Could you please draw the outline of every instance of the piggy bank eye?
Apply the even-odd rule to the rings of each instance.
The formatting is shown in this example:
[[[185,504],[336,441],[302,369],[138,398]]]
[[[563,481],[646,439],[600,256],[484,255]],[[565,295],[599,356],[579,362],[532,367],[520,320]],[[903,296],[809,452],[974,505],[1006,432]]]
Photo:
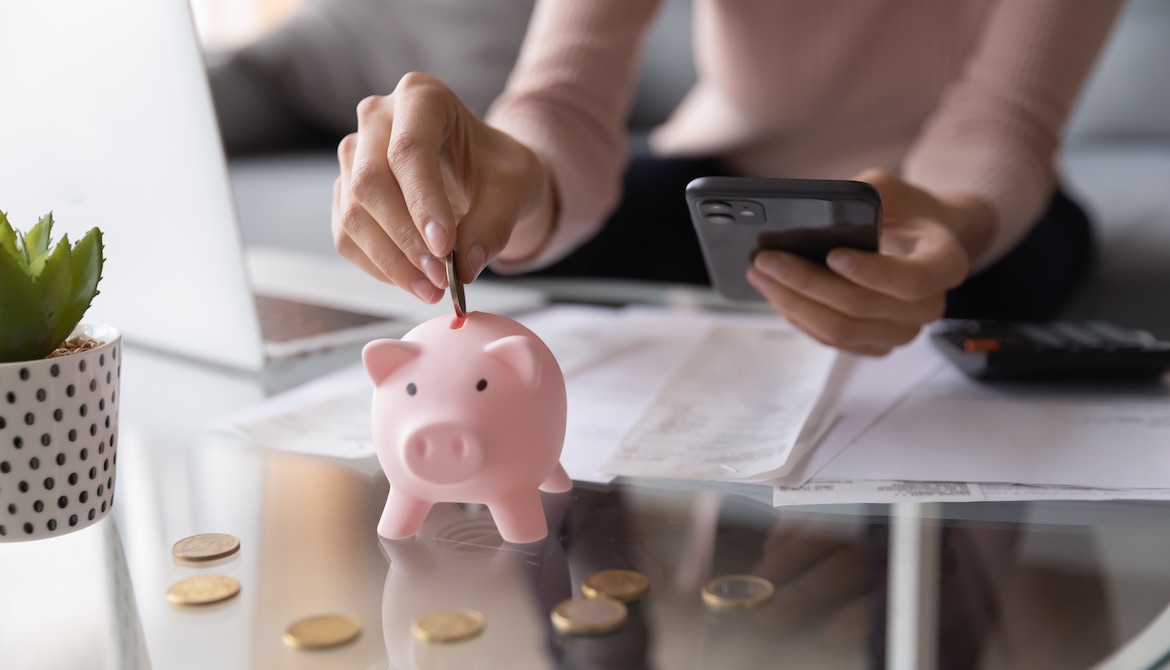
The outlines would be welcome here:
[[[486,379],[480,379],[476,385],[476,391],[484,391],[487,387],[488,383]]]
[[[413,396],[417,393],[417,386],[413,383],[408,383],[406,387],[406,392],[407,390],[408,395]]]

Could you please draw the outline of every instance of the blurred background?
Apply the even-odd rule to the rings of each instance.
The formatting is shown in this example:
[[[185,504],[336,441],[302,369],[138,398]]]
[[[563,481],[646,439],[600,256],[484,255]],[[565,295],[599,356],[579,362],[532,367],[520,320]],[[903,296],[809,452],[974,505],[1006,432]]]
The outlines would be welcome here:
[[[206,48],[225,49],[236,47],[258,38],[289,18],[302,6],[304,0],[191,0],[191,6],[200,40]]]

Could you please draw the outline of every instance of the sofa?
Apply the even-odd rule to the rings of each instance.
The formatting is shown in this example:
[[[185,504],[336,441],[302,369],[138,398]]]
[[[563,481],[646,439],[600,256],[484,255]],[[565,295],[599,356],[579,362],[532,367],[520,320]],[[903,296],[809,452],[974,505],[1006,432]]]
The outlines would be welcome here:
[[[1170,67],[1170,3],[1165,0],[1129,0],[1068,124],[1059,167],[1065,187],[1086,207],[1098,228],[1100,261],[1084,290],[1068,310],[1068,318],[1099,318],[1146,329],[1170,340]],[[276,246],[314,253],[334,254],[328,224],[332,182],[338,170],[332,149],[233,157],[229,166],[246,244]],[[651,31],[644,54],[630,129],[634,151],[644,150],[643,138],[647,130],[665,118],[695,78],[690,52],[690,1],[668,0]],[[466,36],[516,41],[518,16],[512,10],[502,17],[477,14],[473,29],[461,24]],[[489,51],[506,61],[515,45],[499,44]],[[487,25],[490,20],[508,21],[507,30],[493,30]],[[450,20],[452,0],[436,3]],[[476,77],[478,105],[483,106],[482,77]],[[426,62],[407,62],[407,69],[426,69]],[[497,71],[495,81],[502,86],[503,76]],[[448,60],[436,69],[453,67]]]

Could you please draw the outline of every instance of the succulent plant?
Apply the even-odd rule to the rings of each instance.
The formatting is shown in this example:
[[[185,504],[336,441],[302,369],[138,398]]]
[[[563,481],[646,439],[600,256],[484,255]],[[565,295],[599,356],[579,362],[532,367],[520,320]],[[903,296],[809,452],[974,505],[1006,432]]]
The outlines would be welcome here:
[[[53,218],[50,212],[25,233],[19,233],[12,228],[4,212],[0,212],[0,363],[34,360],[46,357],[65,341],[82,318],[96,295],[104,260],[101,230],[94,228],[72,247],[66,234],[55,247],[51,243]]]

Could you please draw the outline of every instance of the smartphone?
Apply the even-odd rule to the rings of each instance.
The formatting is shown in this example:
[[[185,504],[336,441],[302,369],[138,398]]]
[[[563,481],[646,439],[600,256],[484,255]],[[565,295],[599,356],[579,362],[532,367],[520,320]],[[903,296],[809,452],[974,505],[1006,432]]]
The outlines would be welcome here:
[[[787,251],[823,264],[828,253],[832,248],[847,247],[871,251],[877,251],[882,215],[880,195],[874,187],[863,182],[841,180],[809,180],[724,177],[701,177],[690,182],[684,192],[712,284],[721,295],[734,300],[763,300],[762,296],[746,280],[746,270],[759,250],[772,249]]]

